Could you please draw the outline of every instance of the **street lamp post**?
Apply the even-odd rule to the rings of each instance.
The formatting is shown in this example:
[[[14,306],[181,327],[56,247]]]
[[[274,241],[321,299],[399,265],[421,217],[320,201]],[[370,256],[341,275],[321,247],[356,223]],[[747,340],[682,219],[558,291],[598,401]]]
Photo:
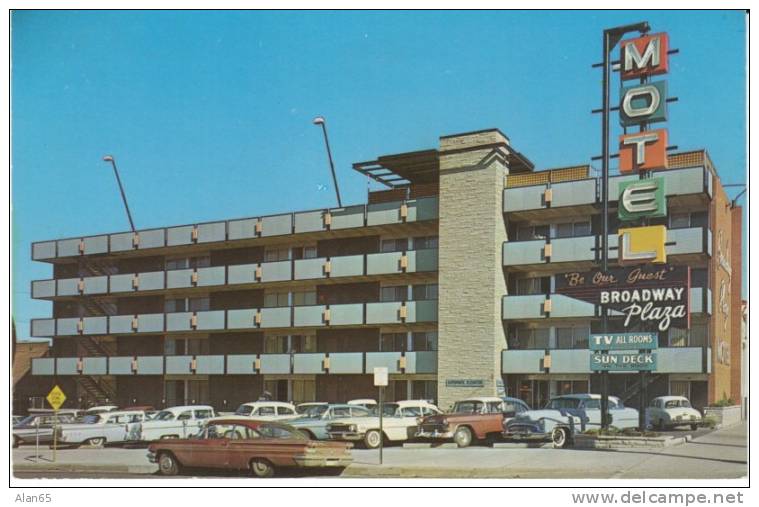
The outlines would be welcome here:
[[[342,207],[338,184],[335,171],[333,160],[329,143],[328,138],[326,127],[326,121],[322,116],[318,116],[313,120],[313,124],[320,125],[322,129],[327,152],[330,165],[332,178],[335,188],[338,205],[338,207]]]
[[[136,232],[136,230],[132,218],[125,193],[122,185],[115,161],[114,157],[111,155],[107,155],[103,157],[103,161],[110,162],[113,168],[114,172],[119,188],[120,192],[126,211],[131,228],[132,232]]]

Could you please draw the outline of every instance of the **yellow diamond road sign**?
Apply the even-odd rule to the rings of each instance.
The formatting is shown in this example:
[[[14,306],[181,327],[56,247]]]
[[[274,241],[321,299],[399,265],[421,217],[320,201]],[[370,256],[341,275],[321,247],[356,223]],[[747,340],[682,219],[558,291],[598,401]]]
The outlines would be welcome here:
[[[48,402],[54,410],[58,410],[62,406],[66,399],[64,392],[56,385],[50,392],[47,396],[47,400]]]

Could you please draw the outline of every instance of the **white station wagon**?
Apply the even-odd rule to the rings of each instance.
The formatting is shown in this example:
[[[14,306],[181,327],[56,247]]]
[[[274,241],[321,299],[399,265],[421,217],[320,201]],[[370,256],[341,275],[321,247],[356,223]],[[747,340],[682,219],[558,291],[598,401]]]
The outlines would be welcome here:
[[[688,399],[681,396],[662,396],[653,399],[646,411],[647,422],[654,427],[661,430],[678,426],[690,426],[692,430],[696,430],[698,426],[702,421],[702,416],[700,412],[692,407]]]
[[[271,401],[258,401],[241,404],[233,415],[259,420],[270,421],[285,421],[295,419],[300,417],[294,405],[285,402]]]
[[[84,415],[81,422],[60,426],[58,440],[63,445],[80,445],[85,444],[95,447],[102,447],[107,444],[114,443],[123,443],[128,439],[131,431],[147,419],[144,411],[112,411],[93,414]]]
[[[442,413],[436,406],[424,400],[404,400],[390,403],[383,403],[383,430],[386,440],[397,442],[414,438],[419,424],[423,417]],[[379,420],[379,405],[370,416],[342,418],[335,422],[329,423],[326,428],[330,440],[362,441],[365,447],[371,449],[379,447],[381,439]]]
[[[151,441],[166,438],[185,438],[198,433],[208,419],[216,415],[212,406],[196,405],[194,406],[179,406],[166,408],[150,419],[136,425],[130,433],[129,440]]]

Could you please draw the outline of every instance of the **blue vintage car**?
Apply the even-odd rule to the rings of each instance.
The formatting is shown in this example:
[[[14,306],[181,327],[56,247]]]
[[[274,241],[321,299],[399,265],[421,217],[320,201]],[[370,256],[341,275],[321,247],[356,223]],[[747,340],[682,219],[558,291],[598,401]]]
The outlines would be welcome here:
[[[305,412],[299,418],[289,421],[288,424],[300,430],[312,439],[319,440],[327,440],[329,437],[326,430],[327,424],[337,419],[349,417],[365,417],[371,414],[370,410],[364,407],[358,405],[340,404],[319,404],[307,408]]]
[[[575,434],[591,429],[599,429],[601,425],[601,395],[595,394],[572,394],[558,396],[551,398],[543,409],[524,412],[505,422],[503,434],[505,438],[516,440],[524,439],[549,440],[553,443],[554,447],[563,448],[571,445]],[[637,428],[639,423],[637,410],[625,407],[619,398],[610,395],[609,400],[609,412],[611,419],[611,426],[620,429]]]

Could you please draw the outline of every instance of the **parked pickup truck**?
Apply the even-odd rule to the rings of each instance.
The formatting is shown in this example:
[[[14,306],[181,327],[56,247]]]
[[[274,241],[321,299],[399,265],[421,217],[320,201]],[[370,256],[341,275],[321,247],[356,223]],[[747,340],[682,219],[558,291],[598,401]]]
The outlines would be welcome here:
[[[574,435],[590,429],[599,429],[601,425],[601,412],[600,408],[601,396],[597,394],[570,394],[551,398],[543,410],[531,410],[518,415],[504,423],[503,436],[508,439],[525,439],[550,440],[556,448],[564,448],[573,444]],[[610,395],[609,400],[609,414],[611,418],[611,425],[619,429],[634,428],[638,426],[638,411],[634,409],[625,407],[619,398]]]
[[[59,434],[58,441],[63,445],[78,445],[86,444],[92,447],[102,447],[107,444],[122,443],[128,439],[130,431],[139,424],[147,419],[144,411],[110,411],[85,415],[80,423],[61,425],[58,430]]]
[[[196,405],[198,406],[179,406],[167,408],[161,411],[152,418],[134,426],[130,432],[128,440],[133,441],[150,441],[168,438],[187,438],[192,435],[199,433],[205,422],[216,415],[212,406]]]
[[[492,440],[501,435],[504,419],[509,419],[520,413],[528,411],[529,407],[521,400],[514,398],[484,397],[476,397],[463,400],[456,402],[451,413],[427,416],[422,421],[416,434],[416,438],[438,440],[453,440],[460,447],[467,447],[475,440]]]

